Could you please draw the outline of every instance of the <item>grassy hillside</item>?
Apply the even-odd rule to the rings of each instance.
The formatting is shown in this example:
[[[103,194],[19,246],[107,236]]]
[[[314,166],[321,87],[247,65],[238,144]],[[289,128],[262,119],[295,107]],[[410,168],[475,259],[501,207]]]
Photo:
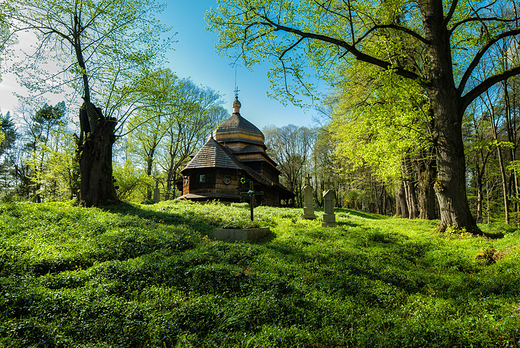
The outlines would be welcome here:
[[[64,204],[22,204],[0,205],[0,347],[368,347],[520,347],[520,231],[499,225],[482,226],[488,237],[449,233],[441,235],[433,232],[436,222],[406,220],[343,210],[337,211],[338,228],[322,228],[319,221],[301,220],[302,209],[255,208],[256,224],[270,226],[273,234],[257,244],[217,242],[209,238],[213,226],[250,225],[246,206],[227,207],[220,204],[201,205],[183,202],[164,202],[154,205],[126,205],[101,209],[86,209]]]

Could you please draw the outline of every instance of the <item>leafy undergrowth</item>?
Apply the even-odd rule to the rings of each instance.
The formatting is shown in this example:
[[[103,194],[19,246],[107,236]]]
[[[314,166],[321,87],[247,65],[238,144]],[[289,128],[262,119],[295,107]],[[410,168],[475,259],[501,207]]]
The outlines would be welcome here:
[[[302,220],[302,209],[255,208],[255,223],[250,223],[248,206],[203,205],[186,202],[164,202],[154,205],[122,205],[103,209],[74,207],[65,203],[0,205],[0,347],[462,347],[520,347],[520,231],[505,225],[482,226],[486,238],[454,233],[435,234],[436,222],[406,220],[339,209],[336,214],[337,228],[321,228],[321,211],[314,221]],[[211,229],[218,226],[259,226],[271,226],[271,236],[254,244],[211,241]]]

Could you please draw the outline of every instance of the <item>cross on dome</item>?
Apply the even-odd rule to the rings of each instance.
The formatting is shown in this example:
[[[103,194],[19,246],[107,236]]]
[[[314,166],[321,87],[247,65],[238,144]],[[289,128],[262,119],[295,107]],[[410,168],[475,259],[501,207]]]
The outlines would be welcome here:
[[[240,114],[241,103],[240,102],[238,99],[238,94],[239,90],[238,87],[236,87],[234,93],[235,91],[235,99],[232,105],[233,109],[233,114]]]

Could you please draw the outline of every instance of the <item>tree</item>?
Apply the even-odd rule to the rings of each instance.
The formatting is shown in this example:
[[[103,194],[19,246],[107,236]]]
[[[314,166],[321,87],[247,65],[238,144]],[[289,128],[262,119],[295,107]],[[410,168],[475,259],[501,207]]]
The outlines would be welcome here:
[[[336,151],[339,158],[353,164],[352,170],[366,165],[380,180],[396,190],[396,199],[400,208],[400,215],[412,218],[432,219],[436,217],[435,204],[435,195],[433,191],[434,177],[434,161],[432,135],[432,122],[427,100],[421,88],[414,82],[370,66],[365,63],[356,62],[349,67],[335,86],[333,95],[328,98],[332,119],[328,128],[337,141]]]
[[[171,192],[173,190],[179,171],[188,159],[190,154],[194,153],[197,147],[203,145],[211,131],[225,119],[228,115],[227,111],[218,105],[220,101],[220,95],[216,92],[209,88],[196,86],[190,79],[184,79],[179,81],[174,91],[172,102],[167,106],[165,115],[166,133],[163,140],[163,148],[160,165],[166,173],[166,199],[170,199]]]
[[[153,105],[153,107],[141,109],[132,117],[128,125],[128,131],[129,135],[128,144],[128,152],[136,154],[139,160],[145,162],[145,175],[151,178],[154,162],[162,140],[168,130],[169,125],[167,121],[169,109],[169,105],[175,105],[179,102],[175,94],[178,83],[178,78],[168,69],[161,70],[161,69],[150,74],[152,78],[146,78],[140,85],[151,82],[152,86],[145,87],[143,94],[148,94],[147,98],[151,99],[151,102],[146,104]],[[147,191],[146,199],[151,201],[153,184]]]
[[[32,169],[31,179],[35,187],[35,196],[34,198],[37,203],[41,203],[41,192],[45,174],[44,167],[48,158],[52,152],[58,152],[59,143],[54,142],[55,147],[51,146],[51,142],[54,135],[66,126],[63,120],[66,112],[65,103],[61,102],[54,106],[46,104],[35,113],[27,121],[28,125],[27,130],[29,141],[25,147],[30,151],[28,160],[26,158],[26,163],[30,165]]]
[[[0,141],[0,161],[3,157],[9,149],[13,147],[16,140],[18,136],[15,125],[11,117],[10,112],[7,112],[5,116],[0,113],[0,132],[1,136]]]
[[[2,62],[3,58],[2,56],[7,46],[11,41],[9,24],[7,19],[10,14],[10,8],[9,4],[0,1],[0,82],[1,80],[1,76]]]
[[[12,162],[13,158],[10,156],[10,152],[14,149],[15,143],[18,138],[18,134],[16,130],[16,127],[11,117],[8,111],[5,116],[0,113],[0,174],[3,180],[3,188],[6,192],[11,185],[12,177],[11,172]]]
[[[434,120],[434,139],[438,170],[435,187],[440,209],[440,231],[450,226],[479,232],[469,208],[466,192],[464,148],[461,129],[464,112],[473,101],[490,87],[520,73],[520,66],[516,65],[503,69],[497,66],[480,80],[475,79],[474,73],[479,64],[489,58],[491,49],[499,43],[508,41],[520,33],[520,28],[515,25],[520,18],[515,11],[515,2],[487,2],[474,4],[456,0],[445,3],[441,0],[424,0],[417,2],[394,1],[390,2],[357,2],[330,0],[303,0],[296,2],[273,2],[265,0],[221,0],[217,9],[207,14],[210,26],[220,37],[218,48],[231,51],[231,55],[242,57],[248,66],[270,57],[277,63],[271,70],[271,79],[281,78],[278,91],[283,91],[293,100],[297,99],[291,83],[301,87],[304,93],[312,92],[310,83],[306,79],[306,61],[323,78],[334,80],[335,66],[358,60],[392,72],[404,78],[416,81],[425,91],[428,97]],[[400,45],[400,37],[416,42],[410,47],[420,49],[420,59],[405,65],[399,64],[399,55],[389,56],[374,54],[373,37],[387,38],[387,45]],[[404,46],[395,52],[406,52]],[[505,10],[499,5],[508,5]]]
[[[38,44],[34,53],[29,56],[34,66],[23,65],[19,73],[26,85],[34,89],[54,89],[62,86],[68,78],[77,92],[84,100],[79,112],[80,134],[77,140],[80,177],[80,199],[85,206],[102,205],[117,201],[117,196],[112,177],[112,147],[115,140],[115,130],[118,119],[104,113],[98,106],[103,102],[95,97],[94,90],[107,90],[104,96],[108,101],[112,92],[117,90],[122,78],[135,74],[144,68],[154,64],[164,46],[159,44],[159,37],[166,29],[155,20],[154,14],[161,11],[163,7],[159,5],[153,0],[104,0],[86,1],[42,0],[38,1],[22,0],[14,4],[17,11],[14,16],[13,23],[17,30],[32,30],[37,34]],[[45,84],[41,84],[40,66],[38,62],[50,56],[61,66],[61,72],[52,74]],[[30,74],[27,69],[35,66],[34,74]]]
[[[288,189],[296,194],[296,205],[302,207],[303,205],[303,188],[305,172],[305,166],[309,164],[312,150],[316,135],[316,130],[305,127],[298,127],[293,124],[279,128],[274,126],[266,127],[262,130],[266,139],[265,141],[269,156],[275,160],[282,175],[282,182]]]

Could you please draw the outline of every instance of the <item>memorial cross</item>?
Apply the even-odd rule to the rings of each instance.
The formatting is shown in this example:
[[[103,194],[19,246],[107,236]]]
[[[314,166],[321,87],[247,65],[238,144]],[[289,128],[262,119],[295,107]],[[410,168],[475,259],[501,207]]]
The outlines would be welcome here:
[[[254,198],[254,196],[261,195],[263,195],[263,191],[259,191],[255,192],[253,188],[253,182],[251,179],[250,183],[250,187],[249,191],[240,193],[241,197],[249,197],[250,199],[250,216],[252,222],[253,220]]]
[[[310,174],[307,174],[306,179],[306,185],[311,186],[310,179],[311,181],[311,177]]]

